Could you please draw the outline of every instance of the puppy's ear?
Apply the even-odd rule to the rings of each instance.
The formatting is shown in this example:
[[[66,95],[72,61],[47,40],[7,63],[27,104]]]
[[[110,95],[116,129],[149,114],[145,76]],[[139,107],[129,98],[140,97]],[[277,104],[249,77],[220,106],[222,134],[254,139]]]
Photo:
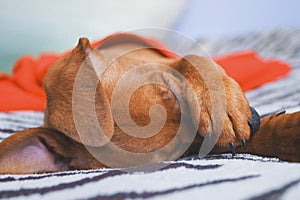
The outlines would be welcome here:
[[[0,174],[13,174],[36,173],[50,172],[63,171],[71,169],[86,169],[99,167],[103,167],[101,163],[94,159],[86,150],[83,145],[73,142],[62,134],[56,131],[44,128],[32,128],[17,133],[7,138],[0,143]]]
[[[91,46],[90,41],[86,38],[80,38],[77,45],[72,52],[74,55],[74,53],[78,53],[82,55],[84,57],[90,53],[93,49]]]
[[[37,128],[33,129],[29,129],[15,134],[7,138],[2,142],[0,144],[0,174],[9,173],[17,174],[22,173],[32,173],[49,172],[66,170],[69,168],[68,165],[70,161],[69,158],[63,156],[58,154],[54,149],[54,145],[57,146],[56,142],[55,142],[58,136],[55,132],[47,129],[41,128]],[[52,134],[53,138],[49,140],[47,140]]]
[[[77,46],[74,51],[78,51],[82,54],[86,53],[87,55],[76,75],[72,95],[72,112],[66,114],[73,114],[73,121],[75,124],[77,134],[75,136],[69,133],[71,132],[62,131],[76,141],[85,145],[97,147],[105,145],[111,138],[114,132],[113,121],[110,104],[102,83],[100,77],[105,68],[105,61],[103,57],[96,48],[94,51],[89,51],[90,47],[88,40],[81,38]]]
[[[79,143],[91,146],[101,146],[107,143],[113,135],[113,121],[109,102],[101,81],[98,77],[98,73],[105,67],[102,55],[97,50],[91,51],[93,50],[87,38],[81,38],[78,43],[78,44],[68,56],[60,62],[56,63],[50,69],[45,80],[45,87],[47,98],[47,105],[45,113],[45,120],[44,127],[54,129],[64,134]]]

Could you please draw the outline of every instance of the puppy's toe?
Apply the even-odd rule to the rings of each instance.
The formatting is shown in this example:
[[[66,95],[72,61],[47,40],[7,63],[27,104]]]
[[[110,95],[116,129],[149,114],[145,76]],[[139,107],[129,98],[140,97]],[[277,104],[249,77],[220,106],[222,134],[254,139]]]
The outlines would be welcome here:
[[[226,116],[224,121],[224,125],[221,133],[218,140],[217,145],[221,147],[229,147],[230,143],[236,143],[236,136],[234,131],[234,127],[231,120],[229,116]]]
[[[251,131],[255,132],[257,129],[257,125],[259,128],[259,117],[257,113],[258,112],[255,112],[255,116],[249,117],[248,112],[243,112],[243,110],[239,108],[234,108],[236,109],[230,110],[227,114],[224,121],[224,126],[221,134],[217,143],[217,147],[224,150],[224,151],[228,151],[232,152],[233,156],[235,153],[235,148],[242,146],[244,148],[248,147],[247,146],[247,141],[250,139],[251,135]],[[251,127],[251,125],[247,122],[252,120],[254,124],[255,122],[255,127]]]

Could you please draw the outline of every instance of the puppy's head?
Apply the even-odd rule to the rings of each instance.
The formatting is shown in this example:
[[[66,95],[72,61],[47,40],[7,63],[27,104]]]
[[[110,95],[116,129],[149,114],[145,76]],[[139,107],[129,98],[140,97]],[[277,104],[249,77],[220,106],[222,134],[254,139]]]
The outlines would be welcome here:
[[[129,150],[135,152],[148,152],[162,147],[177,131],[180,120],[180,112],[179,103],[174,91],[181,95],[181,88],[180,80],[168,70],[160,73],[160,65],[166,65],[172,68],[171,64],[174,60],[166,58],[152,49],[145,48],[140,44],[132,44],[130,43],[118,44],[94,51],[90,45],[87,39],[81,39],[75,49],[65,58],[55,64],[49,69],[44,83],[47,96],[47,107],[45,113],[45,122],[44,127],[54,129],[64,134],[75,141],[89,146],[100,147],[111,141],[119,147],[125,147]],[[157,130],[158,136],[151,137],[151,139],[138,139],[135,137],[126,136],[120,129],[128,126],[130,134],[133,126],[146,127],[153,122],[155,123],[165,120],[167,121],[162,131]],[[128,88],[138,81],[148,82],[149,84],[143,84],[134,91],[128,100],[128,105],[123,100],[128,92]],[[97,65],[95,68],[95,59],[98,65],[105,64],[105,69],[99,78],[97,74]],[[150,109],[155,105],[161,105],[166,112],[166,119],[163,119],[161,109]],[[128,108],[130,115],[124,115],[126,106]],[[119,92],[115,92],[118,84],[120,85]],[[144,65],[146,65],[152,70],[145,70]],[[116,115],[120,119],[119,123],[116,123]],[[134,71],[131,75],[127,76],[128,73]],[[113,113],[117,112],[113,120]],[[99,133],[99,126],[103,132]],[[137,134],[143,134],[142,130]],[[117,93],[117,97],[113,95]]]
[[[35,172],[58,171],[69,169],[87,169],[105,166],[97,160],[86,150],[85,146],[102,149],[110,142],[122,149],[135,153],[146,153],[158,150],[170,143],[184,120],[183,137],[179,138],[161,154],[155,157],[151,162],[178,158],[189,147],[181,144],[186,143],[190,145],[194,140],[189,133],[195,130],[206,134],[208,127],[205,123],[201,123],[194,120],[199,117],[199,112],[205,110],[206,104],[210,104],[207,99],[207,89],[204,82],[187,60],[191,60],[200,65],[204,74],[215,76],[211,72],[211,64],[202,58],[194,57],[188,59],[174,60],[165,58],[153,50],[147,49],[132,51],[109,65],[99,78],[93,62],[93,58],[101,65],[106,65],[105,60],[115,53],[120,55],[120,49],[131,49],[132,45],[117,45],[94,54],[92,59],[90,55],[93,49],[88,40],[83,38],[79,42],[75,49],[64,58],[55,63],[48,71],[44,81],[44,86],[47,96],[44,124],[42,128],[31,129],[18,133],[0,143],[0,173],[26,173]],[[156,130],[156,134],[146,138],[129,135],[121,129],[127,127],[130,133],[134,132],[143,135],[143,131],[134,131],[134,126],[147,127],[153,122],[159,122],[165,120],[163,127]],[[135,90],[128,100],[129,104],[120,103],[126,94],[129,85],[136,79],[142,79],[150,84],[142,85]],[[143,70],[136,70],[134,75],[128,77],[119,90],[119,96],[114,98],[114,90],[126,73],[137,68]],[[249,105],[241,91],[238,87],[236,93],[231,96],[243,99],[241,107],[246,107],[249,111]],[[143,163],[128,162],[128,157],[124,157],[113,154],[108,150],[108,156],[117,161],[123,159],[131,165]],[[166,118],[161,117],[163,113],[158,109],[151,109],[155,105],[161,105],[165,110]],[[146,71],[139,67],[147,63],[158,63],[150,65],[152,71]],[[159,72],[160,64],[169,66],[170,70]],[[185,84],[189,84],[196,93],[192,96]],[[120,122],[116,123],[115,111],[118,111]],[[129,115],[122,111],[128,106]],[[209,115],[200,119],[210,121]],[[182,77],[178,76],[175,72],[180,73]],[[187,78],[187,83],[182,80]],[[152,84],[153,81],[160,84]],[[30,156],[34,154],[38,156]]]

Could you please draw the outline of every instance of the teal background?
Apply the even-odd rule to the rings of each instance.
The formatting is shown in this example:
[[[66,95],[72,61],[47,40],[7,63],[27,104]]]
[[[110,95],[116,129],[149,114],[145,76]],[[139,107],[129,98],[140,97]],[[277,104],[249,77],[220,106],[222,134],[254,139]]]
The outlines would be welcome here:
[[[127,31],[141,27],[161,27],[170,28],[177,20],[188,0],[159,0],[155,1],[127,0],[115,0],[111,1],[105,0],[53,0],[49,1],[43,0],[0,0],[0,71],[10,72],[13,64],[20,56],[27,54],[37,56],[41,53],[54,51],[60,53],[72,48],[76,45],[80,37],[86,37],[93,41],[119,31]],[[172,6],[172,12],[165,13]]]
[[[14,62],[21,56],[26,54],[37,56],[42,52],[62,52],[75,46],[79,37],[86,36],[92,40],[100,39],[106,35],[110,34],[112,30],[127,30],[133,27],[128,25],[134,20],[138,20],[134,23],[137,27],[146,26],[160,26],[175,29],[195,39],[202,37],[222,37],[226,35],[233,35],[251,32],[255,32],[280,28],[300,28],[299,12],[300,8],[300,1],[296,0],[228,0],[224,1],[216,0],[181,0],[181,4],[177,5],[183,8],[175,10],[175,4],[180,0],[171,0],[172,6],[172,12],[170,12],[170,2],[161,0],[160,7],[166,8],[159,12],[157,8],[149,8],[147,14],[137,6],[144,6],[146,1],[135,0],[135,5],[131,4],[127,4],[122,1],[110,1],[111,5],[108,10],[105,7],[100,16],[98,11],[104,4],[108,4],[106,0],[72,1],[74,0],[54,0],[50,1],[32,0],[28,1],[20,0],[0,0],[0,72],[10,72]],[[166,21],[168,16],[173,14],[172,20]],[[117,13],[114,15],[109,15],[109,13]],[[127,9],[129,12],[122,12]],[[59,18],[55,19],[56,14]],[[141,2],[142,5],[136,5]],[[126,8],[135,8],[130,10]],[[143,17],[143,20],[137,21]],[[110,16],[106,18],[102,16]],[[122,24],[118,23],[122,20]]]

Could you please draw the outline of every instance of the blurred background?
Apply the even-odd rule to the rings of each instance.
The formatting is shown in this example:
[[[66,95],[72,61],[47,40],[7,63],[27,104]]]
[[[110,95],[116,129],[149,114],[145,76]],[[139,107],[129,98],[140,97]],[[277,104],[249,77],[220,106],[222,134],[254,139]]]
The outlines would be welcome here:
[[[14,62],[22,55],[30,55],[37,56],[43,52],[56,52],[61,53],[73,47],[77,42],[79,37],[87,37],[92,40],[96,40],[117,31],[128,31],[142,27],[159,27],[175,29],[195,39],[204,38],[217,38],[234,35],[270,30],[280,28],[293,28],[300,29],[300,1],[296,0],[228,0],[224,1],[216,0],[142,0],[116,0],[112,1],[96,0],[54,0],[50,1],[36,0],[0,0],[0,72],[10,73]]]

